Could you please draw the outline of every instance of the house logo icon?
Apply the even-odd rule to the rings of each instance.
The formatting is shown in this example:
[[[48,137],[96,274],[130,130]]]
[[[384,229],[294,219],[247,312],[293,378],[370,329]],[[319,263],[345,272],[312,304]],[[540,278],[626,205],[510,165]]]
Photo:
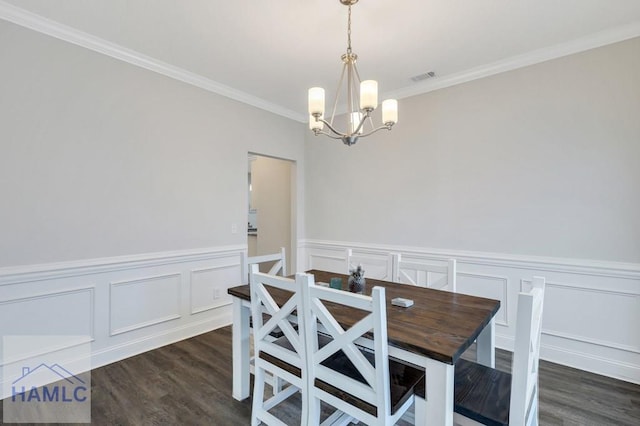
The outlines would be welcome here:
[[[22,367],[22,376],[12,382],[11,402],[58,402],[62,403],[83,402],[87,400],[89,390],[84,380],[69,371],[58,364],[49,365],[42,363],[34,368],[26,367]]]
[[[0,423],[43,423],[54,424],[91,423],[91,370],[92,366],[91,347],[91,336],[79,335],[14,335],[1,337],[0,356],[4,363],[0,363],[0,376],[5,379],[1,381],[2,403],[0,410]]]

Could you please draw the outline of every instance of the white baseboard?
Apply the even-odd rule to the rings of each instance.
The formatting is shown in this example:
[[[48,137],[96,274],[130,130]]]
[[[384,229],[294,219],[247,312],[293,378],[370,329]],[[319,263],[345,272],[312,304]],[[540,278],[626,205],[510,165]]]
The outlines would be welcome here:
[[[640,376],[640,367],[636,365],[625,363],[608,358],[600,357],[581,351],[574,351],[558,346],[543,343],[541,346],[541,359],[558,364],[570,367],[629,382],[639,384],[638,379]],[[514,340],[512,336],[496,335],[496,347],[513,352]]]
[[[140,338],[128,341],[125,343],[97,351],[92,354],[92,369],[98,368],[120,360],[187,339],[230,325],[232,321],[231,305],[226,305],[216,310],[216,316],[202,321],[192,322],[182,326],[151,335],[146,335]]]
[[[548,345],[541,346],[541,357],[545,360],[555,363],[578,369],[593,372],[605,376],[633,383],[640,384],[640,366],[623,362],[613,359],[591,355],[585,352],[572,351],[565,348]]]
[[[78,360],[71,359],[57,362],[77,375],[87,370],[81,366],[91,365],[91,370],[149,351],[206,333],[231,324],[232,320],[231,305],[227,305],[218,309],[215,317],[195,322],[151,335],[147,335],[143,337],[97,351],[92,352],[89,360],[82,359]],[[1,399],[10,397],[11,393],[5,389],[4,382],[0,382]],[[13,380],[13,378],[3,377],[3,380]],[[45,386],[48,383],[40,383]]]

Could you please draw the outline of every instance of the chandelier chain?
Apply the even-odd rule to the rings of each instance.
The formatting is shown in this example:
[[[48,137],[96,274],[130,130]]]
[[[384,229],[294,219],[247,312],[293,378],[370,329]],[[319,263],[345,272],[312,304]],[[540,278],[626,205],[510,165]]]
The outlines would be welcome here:
[[[351,42],[351,5],[349,5],[348,8],[348,32],[347,30],[348,38],[348,44],[347,53],[350,54],[352,53]]]

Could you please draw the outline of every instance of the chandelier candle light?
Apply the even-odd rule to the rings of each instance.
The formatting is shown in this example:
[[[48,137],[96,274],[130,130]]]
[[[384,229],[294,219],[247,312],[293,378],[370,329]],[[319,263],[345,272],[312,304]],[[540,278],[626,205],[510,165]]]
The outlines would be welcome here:
[[[324,88],[318,87],[310,88],[308,94],[308,102],[310,118],[308,127],[317,135],[322,134],[332,138],[342,140],[344,144],[350,146],[356,143],[360,137],[366,137],[382,129],[391,130],[393,125],[397,123],[398,115],[397,99],[388,99],[382,102],[382,126],[375,129],[370,115],[378,105],[378,83],[374,80],[361,81],[356,65],[357,55],[351,51],[351,6],[356,4],[359,0],[338,0],[344,5],[348,6],[348,30],[347,35],[348,39],[347,52],[341,56],[343,67],[334,102],[333,109],[330,122],[324,119],[325,96]],[[333,124],[340,93],[346,75],[346,90],[347,116],[349,123],[347,132],[341,132],[336,130]],[[373,129],[364,134],[366,120]],[[354,98],[359,97],[359,109],[356,105]],[[323,131],[325,124],[331,133]]]

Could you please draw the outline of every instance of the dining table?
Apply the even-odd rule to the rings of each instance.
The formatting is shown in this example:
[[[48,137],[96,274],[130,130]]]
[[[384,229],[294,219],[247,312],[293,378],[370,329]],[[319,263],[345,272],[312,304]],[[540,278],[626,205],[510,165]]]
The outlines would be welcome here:
[[[425,369],[426,378],[424,399],[416,398],[415,423],[423,425],[453,425],[454,391],[454,372],[456,361],[476,341],[476,362],[495,368],[495,329],[494,318],[500,307],[500,301],[492,299],[375,279],[366,278],[364,294],[369,294],[374,286],[384,287],[387,301],[387,330],[389,345],[389,356],[411,363]],[[233,397],[237,400],[243,400],[250,396],[250,287],[246,284],[227,289],[233,301],[232,347],[233,354]],[[329,283],[332,278],[341,278],[343,289],[347,290],[348,275],[314,269],[306,272],[313,275],[316,283]],[[343,327],[350,327],[358,317],[344,312],[339,321]],[[397,306],[391,303],[394,298],[412,299],[413,303],[410,307]],[[282,305],[288,298],[288,294],[274,295],[275,302]]]

